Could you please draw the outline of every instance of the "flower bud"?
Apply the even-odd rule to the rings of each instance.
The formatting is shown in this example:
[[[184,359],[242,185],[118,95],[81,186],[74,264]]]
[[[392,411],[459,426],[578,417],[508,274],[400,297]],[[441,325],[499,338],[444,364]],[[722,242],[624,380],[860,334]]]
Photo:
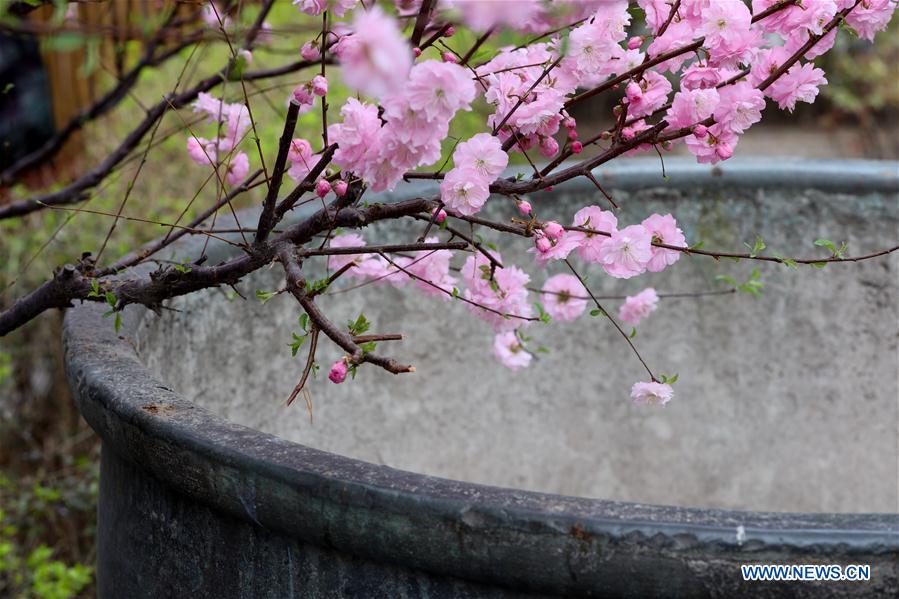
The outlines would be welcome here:
[[[542,228],[545,235],[548,238],[552,241],[558,241],[561,237],[564,232],[564,228],[557,222],[553,221],[547,221]]]
[[[572,128],[567,130],[567,135],[569,139],[569,140],[573,141],[578,139],[578,134],[576,130],[577,129]]]
[[[442,224],[445,220],[447,216],[447,214],[445,210],[444,209],[440,209],[436,214],[434,218],[434,222],[438,224]]]
[[[561,124],[567,129],[574,129],[576,126],[576,122],[574,118],[569,116],[564,119]]]
[[[449,38],[454,36],[456,32],[455,28],[453,26],[449,26],[451,27],[448,27],[443,35],[443,37]]]
[[[527,201],[522,201],[518,203],[518,208],[521,214],[525,216],[530,216],[532,213],[532,208],[531,204]]]
[[[442,58],[444,62],[448,63],[455,64],[459,61],[458,60],[454,54],[450,52],[447,51],[442,54]]]
[[[715,149],[717,156],[722,160],[726,160],[733,156],[733,149],[729,145],[723,144],[718,144]]]
[[[306,42],[302,47],[300,53],[303,59],[308,61],[312,61],[319,60],[321,56],[318,47],[316,43],[310,42]]]
[[[544,236],[538,236],[535,241],[535,246],[537,250],[541,253],[546,253],[552,249],[552,244],[548,238]]]
[[[325,96],[328,92],[328,82],[326,78],[321,75],[316,75],[312,80],[311,85],[312,89],[312,93],[320,97]]]
[[[693,128],[693,135],[698,139],[702,139],[706,137],[708,132],[707,127],[703,125],[699,124]]]
[[[306,84],[302,84],[293,89],[292,97],[295,102],[302,107],[303,106],[311,106],[314,100],[311,91],[310,86]]]
[[[413,49],[413,54],[415,58],[421,57],[422,51],[420,48],[416,47],[414,48]]]
[[[323,199],[331,190],[331,186],[329,182],[325,179],[320,179],[317,183],[315,189],[316,193],[319,197]]]
[[[252,53],[246,49],[242,49],[238,51],[238,56],[243,57],[245,65],[249,65],[252,63],[253,57]]]
[[[643,37],[635,36],[630,38],[627,42],[627,48],[630,50],[634,50],[640,47],[643,42]]]
[[[582,143],[578,141],[574,141],[571,145],[571,150],[574,154],[578,154],[582,152],[583,150],[583,145]]]
[[[334,362],[330,370],[328,377],[334,384],[339,384],[345,381],[348,370],[345,360],[341,359]]]
[[[333,189],[337,197],[342,197],[346,194],[348,187],[347,181],[342,180],[338,180],[333,184]]]
[[[547,136],[540,140],[540,153],[545,157],[550,157],[555,156],[559,149],[558,142],[552,137]]]

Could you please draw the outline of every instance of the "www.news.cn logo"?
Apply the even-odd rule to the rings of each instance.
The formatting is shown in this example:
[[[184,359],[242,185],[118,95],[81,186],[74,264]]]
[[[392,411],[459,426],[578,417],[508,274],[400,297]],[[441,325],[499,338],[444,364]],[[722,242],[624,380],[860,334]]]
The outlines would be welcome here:
[[[758,564],[754,565],[741,565],[743,579],[748,581],[870,581],[870,565],[848,565],[844,567],[836,564],[823,565],[819,564],[789,565],[767,564]]]

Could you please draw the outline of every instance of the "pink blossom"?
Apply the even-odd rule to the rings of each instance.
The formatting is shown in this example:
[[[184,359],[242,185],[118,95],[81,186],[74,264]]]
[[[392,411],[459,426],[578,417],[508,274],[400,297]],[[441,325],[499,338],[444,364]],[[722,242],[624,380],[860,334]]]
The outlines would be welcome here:
[[[334,183],[333,187],[336,197],[342,197],[346,194],[348,187],[347,181],[342,180],[338,180]]]
[[[295,181],[299,182],[303,181],[312,168],[317,164],[318,160],[314,156],[311,145],[307,140],[300,138],[292,140],[287,157],[291,165],[288,171],[288,175]]]
[[[464,67],[454,64],[430,60],[416,64],[411,73],[406,88],[406,96],[412,109],[423,111],[429,121],[438,118],[448,119],[460,109],[468,110],[475,96],[475,87],[470,75]]]
[[[572,153],[576,154],[580,154],[583,150],[583,145],[582,143],[578,141],[574,141],[571,145],[571,149]]]
[[[599,261],[606,272],[613,277],[626,279],[643,273],[652,257],[651,245],[652,235],[643,225],[632,225],[620,230],[613,232],[611,237],[602,244],[599,253]]]
[[[372,96],[381,97],[402,87],[412,66],[412,53],[394,18],[387,15],[376,5],[367,10],[356,11],[352,24],[352,35],[341,37],[334,49],[340,60],[344,82],[351,88]]]
[[[547,279],[542,289],[541,301],[547,312],[552,318],[562,321],[569,321],[574,320],[582,314],[587,307],[586,290],[582,283],[577,277],[567,274],[558,274]]]
[[[655,290],[651,287],[646,289],[634,296],[627,296],[625,301],[621,306],[619,310],[619,319],[635,327],[639,325],[640,321],[656,309],[659,298]]]
[[[441,57],[443,61],[448,63],[457,64],[458,60],[456,56],[452,53],[447,51],[442,54]]]
[[[692,43],[697,32],[693,25],[687,20],[674,20],[663,35],[655,38],[647,49],[647,55],[653,58],[682,48]],[[660,71],[666,71],[677,72],[689,57],[689,53],[683,53],[662,63],[656,67]]]
[[[346,170],[361,173],[365,171],[367,154],[377,138],[381,126],[377,107],[369,104],[362,103],[354,98],[349,98],[346,103],[341,109],[340,113],[343,118],[343,123],[332,124],[328,128],[328,133],[331,141],[338,144],[338,148],[334,155],[333,162]]]
[[[511,331],[496,335],[493,348],[495,357],[505,366],[514,371],[527,367],[531,363],[532,355],[521,344],[515,332]]]
[[[330,381],[336,384],[339,384],[345,381],[348,370],[347,364],[343,358],[334,362],[331,367],[328,377]]]
[[[612,212],[602,210],[599,206],[593,205],[583,208],[576,212],[571,225],[611,234],[617,231],[617,219]],[[595,233],[589,233],[577,231],[570,231],[566,234],[577,244],[577,252],[580,258],[586,262],[595,263],[600,262],[600,248],[609,237]]]
[[[706,163],[715,164],[721,160],[725,160],[731,157],[739,140],[738,135],[728,128],[719,123],[717,123],[707,129],[706,133],[701,139],[695,135],[689,135],[685,139],[688,150],[696,156],[699,163]]]
[[[366,267],[368,262],[375,262],[373,255],[365,253],[357,254],[342,254],[332,255],[328,257],[328,268],[336,272],[349,264],[355,265],[347,271],[347,276],[359,278],[368,278],[368,274],[371,269]],[[359,247],[361,252],[366,243],[361,235],[353,233],[344,233],[333,237],[329,243],[329,247],[336,248],[352,248]]]
[[[686,90],[714,88],[722,81],[721,70],[715,67],[711,67],[704,63],[696,62],[685,69],[681,75],[680,84],[682,89]]]
[[[448,210],[466,216],[477,213],[484,205],[490,194],[488,184],[477,171],[467,168],[454,168],[447,173],[440,186],[441,194],[441,199]]]
[[[659,405],[663,406],[674,397],[674,391],[670,385],[656,382],[638,382],[633,385],[631,393],[631,397],[634,403],[638,405]]]
[[[424,293],[428,295],[437,296],[447,300],[451,299],[451,294],[457,280],[449,274],[452,255],[451,250],[423,250],[412,253],[412,258],[404,268],[410,273],[415,276],[414,285]],[[440,240],[435,237],[430,237],[424,240],[428,243],[436,243]]]
[[[501,174],[508,164],[508,156],[502,149],[502,144],[496,137],[486,133],[479,133],[468,140],[459,144],[453,154],[453,161],[456,168],[474,170],[490,184]]]
[[[292,90],[292,101],[300,107],[300,114],[303,114],[311,110],[314,104],[314,99],[313,92],[310,81],[299,85]]]
[[[679,247],[686,247],[686,238],[671,214],[662,215],[654,214],[645,219],[642,224],[651,235],[653,242]],[[651,246],[652,257],[647,266],[648,272],[659,272],[678,261],[681,255],[680,251],[655,246]]]
[[[640,117],[650,115],[665,104],[668,96],[672,90],[672,86],[665,77],[654,71],[647,71],[640,82],[632,82],[628,84],[626,91],[628,103],[628,117]]]
[[[669,129],[674,130],[691,126],[712,116],[719,104],[719,93],[715,88],[709,89],[689,89],[677,92],[674,96],[672,103],[665,118],[669,124]]]
[[[740,81],[735,84],[723,87],[719,90],[720,102],[715,110],[714,115],[717,122],[728,128],[735,133],[742,133],[762,118],[761,111],[766,107],[763,93],[746,81]]]
[[[239,152],[232,156],[227,166],[227,170],[226,181],[228,185],[235,186],[241,183],[246,177],[249,171],[249,162],[247,154],[243,152]]]
[[[495,269],[493,281],[490,280],[491,266],[488,260],[481,254],[477,253],[466,260],[461,271],[463,279],[467,287],[463,297],[478,305],[468,305],[469,310],[492,327],[495,332],[506,332],[518,328],[523,322],[514,316],[527,318],[532,316],[533,308],[528,302],[528,292],[526,288],[530,278],[525,272],[514,266]],[[501,262],[501,257],[498,252],[493,252],[494,257]],[[483,306],[493,311],[486,310],[479,306]]]
[[[217,159],[217,152],[214,144],[207,139],[190,136],[187,141],[187,148],[190,158],[199,165],[214,164]]]
[[[864,0],[849,12],[846,17],[846,23],[856,31],[861,38],[873,41],[876,33],[886,28],[896,8],[895,0]],[[855,3],[848,3],[850,6]]]
[[[816,67],[811,63],[806,63],[802,65],[795,64],[782,76],[774,82],[767,88],[766,93],[777,102],[780,108],[793,111],[797,101],[812,103],[818,95],[819,86],[827,84],[827,80],[824,75],[824,71]]]
[[[753,50],[759,46],[761,41],[759,33],[751,29],[751,14],[748,7],[744,3],[730,0],[713,0],[702,12],[703,23],[702,32],[705,37],[704,45],[709,51],[711,64],[733,67],[741,63],[747,63],[752,58]]]

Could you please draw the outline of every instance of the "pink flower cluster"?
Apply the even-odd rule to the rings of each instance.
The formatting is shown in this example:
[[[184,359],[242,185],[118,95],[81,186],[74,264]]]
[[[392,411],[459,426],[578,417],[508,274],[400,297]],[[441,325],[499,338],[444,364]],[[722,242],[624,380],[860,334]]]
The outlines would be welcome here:
[[[491,279],[491,264],[487,258],[479,253],[467,258],[461,270],[462,279],[466,286],[464,297],[471,302],[467,306],[473,314],[486,322],[498,333],[508,332],[520,328],[523,323],[522,318],[530,318],[533,314],[533,308],[528,301],[528,291],[526,286],[530,281],[530,277],[518,267],[510,266],[503,268],[495,268]],[[497,260],[502,261],[501,256],[496,252],[491,253]]]
[[[219,137],[213,140],[191,135],[187,141],[188,156],[199,165],[217,165],[220,161],[226,163],[226,172],[225,179],[228,185],[238,185],[249,173],[249,162],[247,154],[243,152],[235,152],[237,146],[242,140],[251,123],[247,107],[239,103],[226,103],[203,91],[193,104],[194,112],[205,113],[209,122],[217,123],[217,128],[221,130]]]
[[[415,65],[409,72],[408,80],[382,100],[383,114],[379,117],[377,106],[350,98],[341,110],[342,122],[330,125],[328,131],[330,139],[338,144],[339,148],[333,157],[335,164],[358,175],[375,191],[393,189],[406,171],[415,167],[434,163],[440,156],[440,142],[447,136],[450,122],[458,110],[468,110],[475,96],[474,84],[462,66],[438,61],[425,61]]]
[[[502,149],[501,144],[497,138],[486,133],[480,133],[465,142],[459,144],[453,154],[454,168],[447,173],[441,184],[441,198],[448,211],[458,214],[469,215],[479,212],[489,196],[489,186],[508,165],[508,156]]]
[[[588,206],[575,213],[572,226],[590,231],[561,230],[553,235],[546,228],[535,237],[535,247],[528,251],[536,253],[536,261],[543,267],[548,261],[565,259],[574,250],[584,262],[600,264],[608,275],[618,278],[630,278],[646,272],[660,272],[681,258],[678,250],[652,245],[658,243],[685,248],[685,237],[670,214],[649,216],[640,225],[631,225],[618,230],[618,220],[612,213],[595,206]]]

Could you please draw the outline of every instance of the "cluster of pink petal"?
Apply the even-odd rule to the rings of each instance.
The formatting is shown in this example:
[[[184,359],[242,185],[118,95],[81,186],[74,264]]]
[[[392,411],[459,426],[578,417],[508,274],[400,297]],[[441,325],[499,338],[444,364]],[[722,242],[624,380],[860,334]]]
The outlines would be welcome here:
[[[449,123],[458,110],[469,110],[475,95],[474,82],[462,66],[431,60],[416,64],[409,72],[408,78],[395,92],[382,99],[383,113],[379,118],[377,106],[350,98],[341,110],[342,122],[330,125],[328,130],[329,138],[340,146],[334,156],[335,164],[360,176],[375,191],[393,189],[407,171],[416,167],[435,163],[440,158],[440,142],[448,135]]]
[[[225,180],[230,185],[236,185],[245,179],[249,171],[249,159],[245,152],[235,152],[237,146],[242,140],[251,123],[247,107],[239,103],[226,103],[203,91],[193,104],[194,112],[205,113],[208,121],[216,124],[219,136],[212,140],[191,135],[187,141],[188,156],[199,165],[216,165],[221,161],[226,164]]]
[[[611,0],[556,0],[552,2],[542,2],[531,0],[442,0],[441,6],[445,11],[445,16],[452,21],[459,20],[472,30],[480,32],[499,27],[525,33],[544,32],[589,17]],[[421,0],[397,0],[398,6],[407,7],[417,11]]]
[[[619,317],[622,321],[636,327],[642,319],[646,317],[656,309],[659,298],[656,291],[651,287],[646,289],[634,296],[627,296],[625,301],[621,306],[619,310]]]

